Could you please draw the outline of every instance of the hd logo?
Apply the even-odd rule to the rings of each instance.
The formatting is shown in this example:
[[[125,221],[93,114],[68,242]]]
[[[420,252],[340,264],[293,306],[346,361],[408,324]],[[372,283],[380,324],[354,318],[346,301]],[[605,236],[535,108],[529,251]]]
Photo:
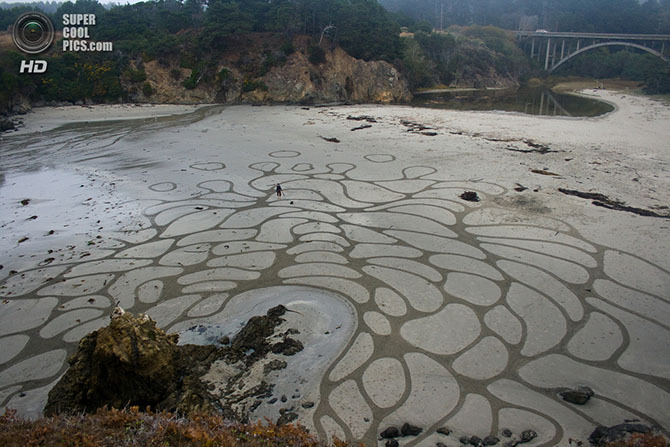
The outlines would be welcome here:
[[[44,14],[37,12],[27,12],[18,17],[12,28],[12,38],[17,48],[21,51],[27,54],[38,54],[47,50],[51,45],[54,39],[54,28],[50,19]],[[44,73],[47,68],[47,62],[44,60],[22,60],[19,70],[20,73]]]
[[[47,66],[47,61],[43,60],[22,60],[21,63],[19,73],[33,73],[38,74],[46,72]]]

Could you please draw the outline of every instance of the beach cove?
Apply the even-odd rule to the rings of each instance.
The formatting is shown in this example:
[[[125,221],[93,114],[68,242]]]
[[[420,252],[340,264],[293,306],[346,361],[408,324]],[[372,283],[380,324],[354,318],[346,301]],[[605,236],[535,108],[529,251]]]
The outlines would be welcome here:
[[[568,438],[585,439],[596,425],[614,425],[631,419],[670,430],[670,209],[670,106],[652,98],[605,90],[586,90],[581,93],[615,104],[615,112],[595,118],[540,117],[498,112],[468,112],[374,105],[323,107],[277,106],[111,106],[44,108],[25,116],[25,127],[0,140],[0,253],[0,342],[0,403],[32,418],[41,414],[48,392],[67,369],[67,359],[84,335],[107,324],[114,305],[149,316],[170,333],[231,320],[234,316],[262,314],[278,302],[297,312],[285,316],[307,348],[295,365],[290,360],[275,394],[255,409],[257,417],[278,417],[280,409],[293,407],[301,422],[327,440],[335,436],[374,445],[383,429],[408,423],[423,428],[419,435],[400,438],[402,446],[457,445],[459,436],[500,436],[503,429],[538,433],[528,445],[568,445]],[[595,393],[584,406],[565,402],[559,392],[589,386]],[[273,193],[278,182],[286,193],[280,199]]]

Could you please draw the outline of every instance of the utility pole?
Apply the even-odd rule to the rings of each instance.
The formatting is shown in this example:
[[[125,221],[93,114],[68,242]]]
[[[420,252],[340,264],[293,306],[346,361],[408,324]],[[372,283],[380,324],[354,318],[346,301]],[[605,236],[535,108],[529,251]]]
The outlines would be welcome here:
[[[443,9],[444,3],[442,0],[441,4],[440,15],[440,30],[443,31]]]

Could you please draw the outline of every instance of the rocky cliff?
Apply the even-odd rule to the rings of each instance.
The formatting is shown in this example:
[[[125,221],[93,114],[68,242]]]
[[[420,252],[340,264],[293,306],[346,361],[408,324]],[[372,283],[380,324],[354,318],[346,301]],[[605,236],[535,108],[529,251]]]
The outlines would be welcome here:
[[[296,103],[304,104],[340,102],[363,103],[407,103],[412,97],[406,82],[396,68],[387,62],[358,60],[350,56],[340,48],[324,42],[319,48],[323,48],[323,61],[310,61],[311,50],[310,38],[303,36],[294,37],[290,42],[280,35],[266,34],[253,34],[239,37],[231,48],[203,67],[184,68],[183,61],[173,60],[133,61],[133,70],[145,72],[146,80],[132,82],[127,76],[123,81],[124,88],[131,93],[130,99],[138,102],[179,103]]]

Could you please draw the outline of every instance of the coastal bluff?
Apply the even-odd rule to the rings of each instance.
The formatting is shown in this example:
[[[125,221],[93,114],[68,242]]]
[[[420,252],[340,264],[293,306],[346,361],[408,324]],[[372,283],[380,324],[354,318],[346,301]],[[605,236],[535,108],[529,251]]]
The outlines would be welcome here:
[[[408,103],[412,98],[407,81],[397,68],[385,61],[366,61],[352,57],[338,46],[325,43],[318,47],[311,45],[308,36],[295,36],[289,45],[279,36],[269,33],[256,33],[238,37],[237,42],[198,74],[197,69],[184,68],[175,60],[132,61],[133,68],[146,74],[144,82],[135,82],[127,78],[122,80],[123,86],[130,94],[130,100],[137,102],[166,103],[287,104],[360,103]]]

